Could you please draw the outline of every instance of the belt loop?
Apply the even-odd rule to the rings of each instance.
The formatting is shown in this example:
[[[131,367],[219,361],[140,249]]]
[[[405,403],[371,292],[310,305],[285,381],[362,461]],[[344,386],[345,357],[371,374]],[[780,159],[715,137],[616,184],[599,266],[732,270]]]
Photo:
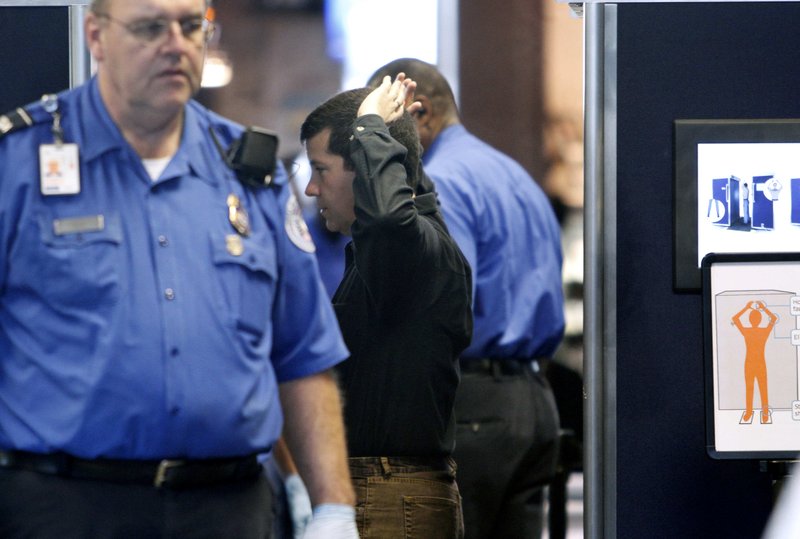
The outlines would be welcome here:
[[[384,477],[388,478],[392,475],[392,471],[389,462],[388,457],[380,457],[380,461],[382,470]]]
[[[490,359],[491,371],[493,376],[495,380],[501,380],[503,374],[502,370],[502,366],[499,362],[503,360]]]
[[[447,471],[452,480],[456,480],[457,476],[457,468],[458,470],[457,464],[452,457],[447,457],[445,461]]]

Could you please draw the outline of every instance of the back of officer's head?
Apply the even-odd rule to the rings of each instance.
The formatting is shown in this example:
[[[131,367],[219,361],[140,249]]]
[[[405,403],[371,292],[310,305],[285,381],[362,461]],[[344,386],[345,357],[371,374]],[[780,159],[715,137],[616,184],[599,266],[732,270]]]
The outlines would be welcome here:
[[[367,84],[370,87],[378,87],[385,76],[389,76],[393,79],[400,72],[416,82],[416,96],[427,96],[439,110],[456,112],[456,104],[454,95],[451,86],[436,66],[415,58],[401,58],[392,61],[377,69],[370,78]]]
[[[350,157],[349,146],[359,107],[368,94],[373,90],[370,88],[361,88],[343,92],[333,97],[312,111],[301,126],[300,139],[304,143],[327,129],[331,131],[328,149],[331,153],[343,157],[347,169],[354,170],[354,163]],[[403,164],[406,170],[407,182],[412,188],[417,188],[421,150],[415,125],[410,115],[405,111],[404,115],[388,124],[390,135],[407,149],[407,154]]]

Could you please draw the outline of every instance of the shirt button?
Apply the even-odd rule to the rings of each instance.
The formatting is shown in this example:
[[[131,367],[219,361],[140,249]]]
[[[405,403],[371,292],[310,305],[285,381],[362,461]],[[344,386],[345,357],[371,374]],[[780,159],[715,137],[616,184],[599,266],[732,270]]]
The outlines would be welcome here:
[[[174,300],[175,296],[175,292],[172,288],[168,288],[164,290],[164,295],[167,300]]]
[[[176,347],[174,347],[170,349],[170,355],[173,357],[177,357],[179,354],[179,349]]]
[[[158,242],[160,246],[164,247],[168,245],[168,241],[167,237],[163,235],[159,235],[158,238]]]
[[[364,126],[357,126],[356,129],[357,131],[361,132],[365,130]]]

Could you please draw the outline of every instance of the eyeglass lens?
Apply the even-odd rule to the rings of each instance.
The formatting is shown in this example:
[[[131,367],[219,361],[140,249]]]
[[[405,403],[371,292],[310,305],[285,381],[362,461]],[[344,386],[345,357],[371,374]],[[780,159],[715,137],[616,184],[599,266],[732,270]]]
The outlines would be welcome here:
[[[169,32],[173,20],[161,18],[136,20],[130,23],[125,23],[114,18],[107,14],[102,14],[103,17],[108,19],[121,25],[135,37],[143,41],[149,42],[153,42],[162,38]],[[210,38],[212,25],[209,21],[201,16],[193,16],[177,20],[184,38],[197,42]]]

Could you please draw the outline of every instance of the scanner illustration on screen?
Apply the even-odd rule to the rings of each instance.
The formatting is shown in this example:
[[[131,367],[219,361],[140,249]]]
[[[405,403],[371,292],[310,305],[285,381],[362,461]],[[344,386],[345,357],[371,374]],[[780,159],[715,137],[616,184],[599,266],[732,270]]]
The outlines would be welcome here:
[[[800,399],[800,327],[800,295],[793,291],[768,289],[757,290],[728,290],[715,294],[716,309],[720,316],[717,326],[717,405],[719,410],[737,411],[735,421],[740,425],[772,425],[778,413],[783,424],[788,419],[790,423],[796,421],[792,408]]]
[[[706,212],[706,216],[714,225],[738,231],[763,230],[769,231],[775,229],[775,203],[779,202],[782,184],[774,175],[763,175],[753,176],[750,182],[744,180],[734,175],[722,178],[712,178],[711,183],[711,197],[708,201]],[[800,205],[800,200],[793,191],[791,200],[793,215],[795,206]],[[791,224],[800,224],[800,218],[796,221],[792,217]]]
[[[754,387],[757,382],[761,403],[760,421],[763,425],[772,423],[771,411],[768,402],[768,380],[765,354],[766,342],[770,337],[778,317],[766,305],[763,301],[748,301],[746,305],[731,318],[732,322],[744,338],[745,346],[744,371],[745,399],[746,408],[740,419],[740,424],[751,424],[754,414],[753,409]],[[741,318],[748,311],[749,326],[743,325]],[[768,318],[767,326],[760,326],[764,313]]]

